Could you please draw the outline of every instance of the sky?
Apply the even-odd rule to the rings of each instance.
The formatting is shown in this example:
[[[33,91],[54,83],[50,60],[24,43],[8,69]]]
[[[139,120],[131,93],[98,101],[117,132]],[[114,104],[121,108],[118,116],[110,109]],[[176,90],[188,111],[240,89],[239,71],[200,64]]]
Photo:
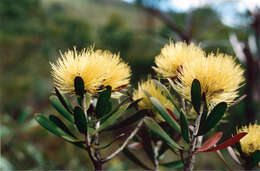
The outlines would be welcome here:
[[[238,20],[237,19],[237,15],[238,13],[242,13],[248,10],[253,10],[256,8],[260,8],[260,0],[166,0],[166,2],[160,7],[165,10],[173,10],[177,12],[184,12],[189,10],[195,8],[203,6],[208,5],[214,8],[218,13],[221,17],[223,23],[231,26],[237,24]],[[135,0],[123,0],[128,2],[132,2]]]
[[[185,11],[191,8],[198,7],[209,4],[214,5],[220,3],[228,3],[233,4],[234,8],[236,8],[237,11],[242,12],[248,9],[253,10],[256,6],[260,7],[260,0],[214,0],[216,1],[208,0],[173,0],[169,0],[170,7],[171,5],[173,9],[178,9],[181,11]]]

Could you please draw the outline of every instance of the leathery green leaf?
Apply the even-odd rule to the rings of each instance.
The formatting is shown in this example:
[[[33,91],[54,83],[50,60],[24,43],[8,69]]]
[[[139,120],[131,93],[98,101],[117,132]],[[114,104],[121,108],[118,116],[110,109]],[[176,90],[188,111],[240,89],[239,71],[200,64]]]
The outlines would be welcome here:
[[[115,123],[118,118],[123,114],[130,104],[129,103],[122,105],[118,110],[117,112],[116,112],[108,118],[100,125],[99,129],[95,130],[92,134],[94,134],[101,131],[107,127]]]
[[[150,97],[150,100],[153,105],[157,111],[164,119],[170,126],[180,133],[181,133],[181,129],[179,124],[171,117],[167,111],[163,106],[156,98],[152,97]]]
[[[85,134],[87,133],[87,123],[85,114],[83,110],[78,106],[77,105],[74,109],[74,115],[75,123],[80,133]]]
[[[57,96],[50,96],[49,100],[50,100],[51,105],[64,117],[69,121],[72,123],[74,123],[73,117],[62,104],[58,98]]]
[[[216,125],[221,119],[226,111],[227,107],[227,103],[223,102],[222,102],[218,104],[217,104],[210,113],[207,118],[204,124],[203,126],[202,124],[202,129],[200,130],[199,135],[201,135],[207,133],[211,129],[216,126]]]
[[[202,98],[201,93],[201,89],[200,82],[196,79],[194,79],[192,83],[191,90],[191,102],[195,110],[199,115],[200,113],[200,109]]]
[[[181,112],[180,119],[181,125],[181,129],[182,135],[184,140],[188,143],[190,142],[189,137],[189,130],[187,121],[185,115],[182,113]]]
[[[145,117],[145,120],[144,121],[148,128],[156,135],[166,142],[167,142],[170,147],[174,150],[179,149],[183,149],[172,139],[171,139],[169,135],[158,125],[156,121],[149,117]]]
[[[36,113],[34,117],[37,122],[43,127],[54,134],[63,138],[68,141],[73,142],[78,142],[78,140],[71,136],[66,133],[61,129],[53,122],[51,121],[47,118],[41,114],[38,113],[37,115]]]
[[[84,82],[82,78],[80,76],[76,76],[78,77],[75,77],[74,82],[74,86],[76,95],[79,95],[77,96],[83,97],[85,92]]]
[[[111,101],[110,103],[111,91],[111,87],[109,86],[107,86],[105,90],[100,93],[99,94],[99,95],[95,111],[97,117],[100,118],[105,115],[111,110],[112,106]]]

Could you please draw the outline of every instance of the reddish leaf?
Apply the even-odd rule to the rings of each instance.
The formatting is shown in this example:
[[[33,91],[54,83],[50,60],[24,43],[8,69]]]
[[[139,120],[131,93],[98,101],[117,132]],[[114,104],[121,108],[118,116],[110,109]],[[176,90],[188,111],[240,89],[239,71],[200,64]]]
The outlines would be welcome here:
[[[242,132],[238,134],[231,138],[227,140],[221,144],[217,146],[212,149],[205,151],[206,152],[212,152],[217,150],[221,150],[229,146],[231,146],[236,143],[242,138],[246,135],[248,134],[246,132]]]
[[[203,144],[196,152],[196,153],[200,152],[204,152],[206,151],[217,143],[221,138],[223,134],[222,132],[219,132],[217,133],[213,136],[211,137],[205,142]]]
[[[174,114],[170,109],[166,108],[166,109],[172,118],[177,122],[177,119]]]

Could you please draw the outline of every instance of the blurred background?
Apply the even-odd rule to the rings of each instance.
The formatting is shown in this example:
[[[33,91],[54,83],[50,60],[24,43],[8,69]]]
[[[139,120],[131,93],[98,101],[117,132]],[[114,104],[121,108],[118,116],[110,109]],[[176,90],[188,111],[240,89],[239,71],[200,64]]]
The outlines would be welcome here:
[[[120,53],[123,59],[128,62],[133,71],[132,82],[134,88],[139,80],[146,79],[147,74],[154,73],[151,69],[155,56],[159,53],[162,46],[170,40],[192,42],[199,44],[205,51],[223,52],[237,57],[237,61],[245,68],[247,81],[241,90],[241,95],[246,94],[247,98],[231,109],[225,123],[221,124],[217,129],[222,130],[231,130],[223,132],[226,138],[235,133],[237,127],[260,119],[260,76],[260,0],[219,0],[215,1],[205,0],[120,0],[4,0],[0,0],[0,131],[1,143],[0,170],[31,169],[69,169],[76,170],[89,168],[89,160],[86,153],[67,143],[43,129],[33,120],[34,113],[39,112],[46,114],[55,113],[48,100],[52,87],[49,62],[55,62],[59,55],[59,51],[63,52],[76,46],[78,50],[94,44],[96,49],[108,49],[115,53]],[[200,154],[195,169],[224,169],[224,166],[215,154]],[[133,163],[120,155],[104,166],[107,170],[130,169],[138,169]],[[226,156],[226,159],[232,163],[230,158]],[[234,164],[234,168],[240,168]]]

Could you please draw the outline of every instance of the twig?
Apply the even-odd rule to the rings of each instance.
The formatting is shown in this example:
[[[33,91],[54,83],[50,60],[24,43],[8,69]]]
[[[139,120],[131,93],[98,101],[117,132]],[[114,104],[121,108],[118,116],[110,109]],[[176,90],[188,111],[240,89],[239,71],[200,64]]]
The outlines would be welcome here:
[[[163,144],[161,143],[163,142],[160,141],[156,142],[156,144],[154,148],[154,159],[155,167],[155,171],[159,171],[159,163],[158,158],[160,146]]]
[[[229,107],[231,107],[237,104],[247,97],[247,95],[245,94],[231,104],[230,105]]]
[[[87,122],[86,125],[86,133],[85,138],[86,146],[90,146],[90,139],[88,131],[88,122],[87,109],[88,111],[87,107],[88,103],[87,105],[87,98],[86,100],[87,96],[86,98],[87,95],[85,95],[83,99],[83,103],[82,101],[83,105],[82,104],[83,108],[83,112],[84,111]]]
[[[96,160],[99,160],[100,158],[100,156],[99,149],[94,149],[94,152]],[[97,147],[99,144],[99,134],[98,131],[95,135],[95,143],[94,143]],[[100,125],[100,121],[99,121],[97,122],[96,122],[95,126],[95,130],[99,129]]]
[[[122,145],[121,147],[120,147],[114,152],[106,158],[102,159],[101,160],[102,163],[104,163],[110,160],[122,151],[128,143],[135,135],[139,130],[144,122],[144,117],[138,124],[137,126],[130,135],[125,141]]]
[[[95,169],[96,170],[102,170],[102,163],[98,160],[99,159],[94,157],[96,156],[92,154],[92,149],[90,143],[90,137],[88,131],[88,123],[87,121],[86,126],[87,128],[85,129],[87,129],[85,135],[85,140],[86,148],[85,148],[87,151],[92,162],[93,162]],[[88,109],[87,104],[88,106],[86,96],[86,94],[83,99],[83,109],[87,119],[88,121],[87,111],[88,110],[87,107]],[[95,153],[96,155],[96,150]]]
[[[191,145],[188,151],[188,158],[186,163],[185,164],[184,171],[189,171],[193,170],[194,165],[195,161],[195,156],[194,152],[198,138],[199,137],[196,137],[197,134],[199,129],[201,117],[203,110],[203,103],[200,108],[200,113],[195,122],[195,129],[194,127],[191,139]]]
[[[140,7],[152,15],[157,17],[161,19],[168,27],[179,35],[181,39],[186,41],[188,44],[190,41],[190,37],[177,26],[172,20],[172,18],[158,10],[153,8],[148,7],[143,5],[139,5]]]
[[[99,150],[100,150],[104,149],[108,147],[112,144],[118,140],[122,137],[126,135],[123,133],[118,136],[113,140],[109,143],[101,147],[95,146],[93,147],[95,148]]]

